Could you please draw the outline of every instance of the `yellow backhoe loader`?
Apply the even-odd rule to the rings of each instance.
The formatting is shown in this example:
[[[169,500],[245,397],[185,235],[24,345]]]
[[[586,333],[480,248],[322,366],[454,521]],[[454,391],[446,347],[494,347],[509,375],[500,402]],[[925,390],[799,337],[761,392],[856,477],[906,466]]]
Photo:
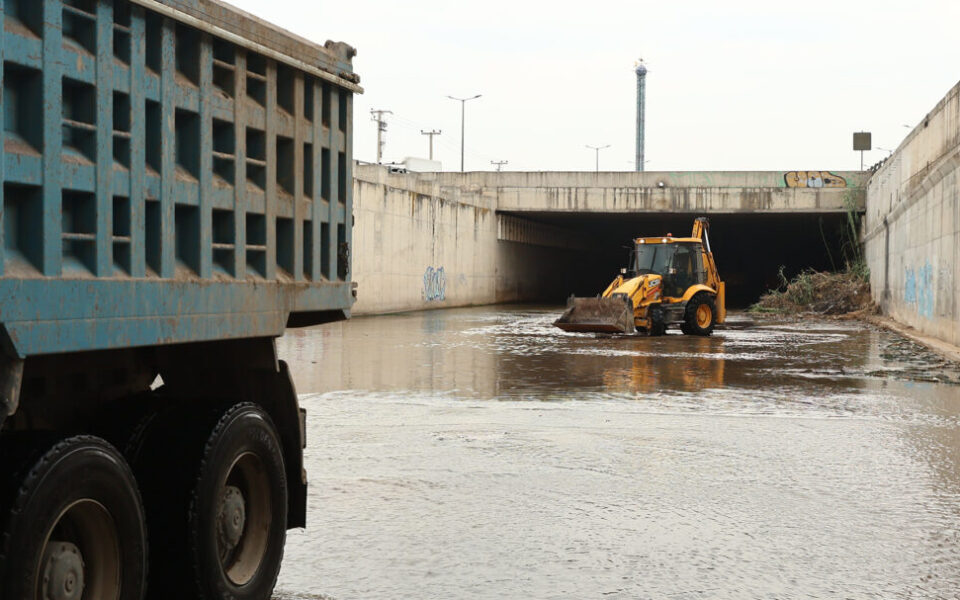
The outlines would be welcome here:
[[[632,334],[642,330],[653,336],[663,335],[668,327],[678,325],[684,334],[706,336],[712,333],[716,324],[725,322],[725,283],[720,280],[710,245],[708,219],[701,217],[695,220],[691,236],[687,238],[664,237],[635,239],[630,267],[621,269],[621,273],[600,296],[589,298],[569,297],[567,310],[553,325],[566,331]]]

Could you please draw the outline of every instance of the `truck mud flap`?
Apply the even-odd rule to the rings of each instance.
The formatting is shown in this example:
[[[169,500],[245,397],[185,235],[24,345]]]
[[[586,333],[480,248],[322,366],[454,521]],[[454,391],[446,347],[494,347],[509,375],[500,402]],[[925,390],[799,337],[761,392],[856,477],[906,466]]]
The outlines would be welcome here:
[[[568,308],[554,324],[558,328],[571,332],[586,332],[631,334],[636,332],[632,304],[626,297],[592,298],[579,298],[571,297],[568,302]]]

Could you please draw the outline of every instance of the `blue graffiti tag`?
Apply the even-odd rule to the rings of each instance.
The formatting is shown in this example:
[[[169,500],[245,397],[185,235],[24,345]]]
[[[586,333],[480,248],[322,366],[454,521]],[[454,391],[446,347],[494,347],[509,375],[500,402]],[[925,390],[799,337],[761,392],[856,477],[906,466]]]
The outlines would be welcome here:
[[[445,300],[446,284],[445,272],[443,266],[435,269],[431,266],[426,269],[423,277],[424,293],[424,297],[426,301],[441,301]]]
[[[935,294],[933,271],[931,263],[927,262],[917,270],[910,268],[905,269],[904,301],[909,304],[916,304],[918,315],[928,318],[932,318],[934,310]]]
[[[934,298],[935,290],[934,286],[932,265],[928,261],[919,271],[917,277],[917,295],[918,311],[921,316],[932,319],[934,310]]]
[[[914,270],[910,268],[905,268],[905,282],[904,299],[905,303],[910,304],[915,303],[917,295],[916,292],[916,278]]]

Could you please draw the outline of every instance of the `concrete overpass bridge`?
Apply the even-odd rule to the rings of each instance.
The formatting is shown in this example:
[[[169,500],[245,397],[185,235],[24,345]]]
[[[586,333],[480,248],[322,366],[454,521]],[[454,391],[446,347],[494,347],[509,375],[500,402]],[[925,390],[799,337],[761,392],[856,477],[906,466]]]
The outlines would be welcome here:
[[[441,188],[454,189],[465,195],[478,192],[500,212],[533,215],[564,212],[614,214],[660,213],[731,214],[816,214],[845,213],[851,206],[863,211],[863,194],[858,194],[863,178],[860,172],[817,171],[763,172],[506,172],[416,174],[417,179],[436,179]]]
[[[864,212],[863,173],[838,171],[740,172],[548,172],[392,173],[382,166],[361,166],[355,169],[355,271],[361,288],[357,312],[376,312],[380,299],[365,305],[365,274],[375,290],[384,276],[394,280],[389,289],[426,288],[419,297],[391,310],[500,301],[562,301],[568,294],[589,295],[597,293],[627,260],[629,240],[641,234],[686,233],[696,215],[710,216],[714,249],[722,275],[727,279],[731,303],[744,305],[755,300],[766,287],[775,285],[781,265],[789,275],[805,268],[842,266],[844,240],[849,240],[848,213]],[[379,257],[385,252],[434,269],[396,275]],[[435,277],[441,267],[444,286],[417,284],[419,279]]]

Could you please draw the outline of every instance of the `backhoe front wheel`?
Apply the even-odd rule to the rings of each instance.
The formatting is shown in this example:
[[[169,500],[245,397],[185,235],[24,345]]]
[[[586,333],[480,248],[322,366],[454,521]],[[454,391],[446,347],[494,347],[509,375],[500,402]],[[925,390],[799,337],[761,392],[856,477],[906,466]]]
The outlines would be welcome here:
[[[663,336],[666,332],[666,325],[663,310],[661,306],[657,305],[650,308],[650,325],[648,331],[648,336],[655,337]]]
[[[714,330],[716,323],[716,309],[714,297],[706,293],[702,292],[695,295],[688,303],[686,309],[684,322],[681,328],[684,334],[690,335],[709,336]]]

